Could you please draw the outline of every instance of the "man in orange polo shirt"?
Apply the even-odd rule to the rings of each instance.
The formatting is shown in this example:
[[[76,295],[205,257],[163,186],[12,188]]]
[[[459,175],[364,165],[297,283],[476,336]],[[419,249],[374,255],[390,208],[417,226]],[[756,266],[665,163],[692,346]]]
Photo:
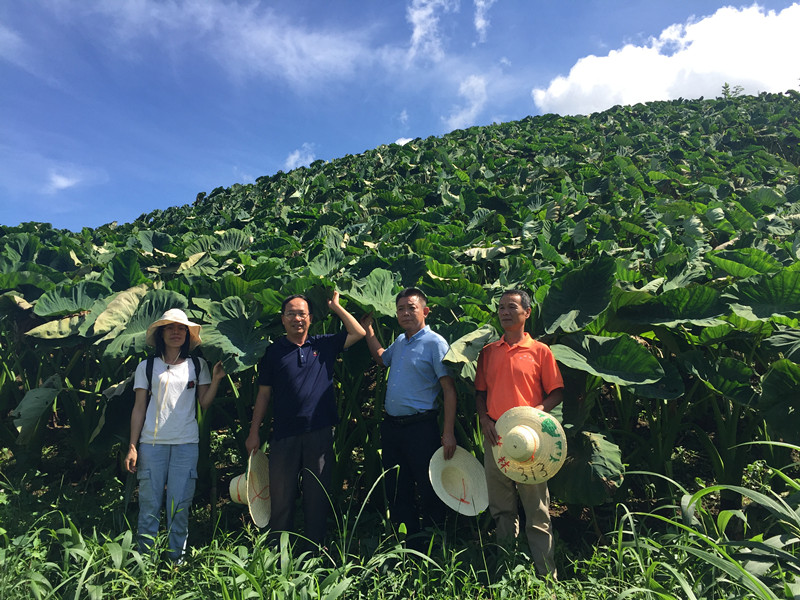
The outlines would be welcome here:
[[[549,412],[562,401],[564,384],[556,362],[548,346],[532,339],[525,329],[525,324],[531,313],[531,299],[527,292],[515,289],[504,292],[498,304],[498,315],[504,334],[501,339],[484,347],[479,356],[475,381],[476,405],[484,438],[484,464],[489,496],[489,508],[496,524],[496,538],[498,543],[513,550],[519,530],[518,501],[522,502],[526,516],[525,531],[536,568],[540,574],[556,576],[552,530],[549,513],[549,494],[546,483],[532,484],[517,483],[503,474],[494,461],[491,447],[499,443],[495,423],[504,412],[516,406],[530,406]]]

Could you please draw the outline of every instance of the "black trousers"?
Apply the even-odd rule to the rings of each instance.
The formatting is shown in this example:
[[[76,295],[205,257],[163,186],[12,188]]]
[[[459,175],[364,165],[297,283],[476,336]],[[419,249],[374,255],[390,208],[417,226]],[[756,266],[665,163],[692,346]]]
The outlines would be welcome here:
[[[298,494],[302,488],[305,529],[304,533],[314,544],[323,545],[327,531],[327,521],[330,510],[329,490],[334,459],[333,452],[333,428],[329,427],[299,435],[285,438],[270,443],[270,453],[269,458],[270,478],[271,514],[269,526],[272,532],[295,531],[294,522],[295,506]]]
[[[381,427],[383,468],[387,471],[385,481],[391,519],[396,527],[404,522],[409,535],[419,532],[422,527],[443,524],[446,507],[434,492],[429,479],[429,465],[431,457],[441,445],[436,413],[429,418],[408,424],[399,424],[388,418],[383,421]]]

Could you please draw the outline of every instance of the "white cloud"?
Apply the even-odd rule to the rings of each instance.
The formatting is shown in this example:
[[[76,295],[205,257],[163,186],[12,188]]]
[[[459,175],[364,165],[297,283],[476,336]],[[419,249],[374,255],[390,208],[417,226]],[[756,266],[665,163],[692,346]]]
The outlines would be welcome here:
[[[53,194],[53,193],[73,187],[81,183],[82,179],[77,173],[68,173],[61,171],[50,171],[48,175],[48,181],[44,187],[44,192]]]
[[[724,83],[743,86],[745,93],[780,92],[797,86],[800,70],[793,67],[800,52],[800,4],[796,3],[780,12],[767,11],[756,5],[740,9],[725,7],[708,17],[664,29],[658,38],[653,38],[645,45],[628,44],[601,57],[592,55],[582,58],[573,66],[568,75],[554,78],[546,88],[533,88],[532,97],[540,111],[564,114],[586,114],[616,105],[668,99],[718,96]]]
[[[487,32],[490,22],[487,16],[489,10],[496,0],[474,0],[475,9],[474,20],[474,25],[477,32],[479,42],[485,42]]]
[[[408,113],[406,109],[403,109],[399,116],[399,120],[402,125],[407,125],[408,121],[409,121],[409,117]]]
[[[412,141],[413,138],[402,137],[397,139],[394,143],[402,146],[403,145],[407,144],[408,142]]]
[[[314,148],[313,144],[303,143],[301,148],[297,149],[290,153],[285,162],[284,167],[287,171],[292,170],[301,166],[307,166],[315,160]]]
[[[487,86],[487,82],[485,78],[477,75],[470,75],[466,80],[462,81],[459,87],[459,95],[463,98],[465,102],[463,106],[455,108],[453,113],[445,119],[447,126],[450,130],[467,127],[475,124],[475,120],[477,116],[485,106],[488,99]]]
[[[358,66],[374,60],[366,45],[365,34],[357,30],[325,30],[292,23],[286,18],[253,2],[241,3],[222,0],[175,0],[167,3],[156,0],[122,0],[110,3],[105,0],[64,0],[55,4],[63,21],[87,22],[87,16],[100,17],[93,30],[105,36],[103,40],[109,51],[135,61],[155,44],[162,54],[177,61],[193,52],[200,52],[211,60],[217,61],[231,76],[281,78],[296,87],[306,87],[351,74]]]
[[[412,27],[412,33],[409,51],[407,56],[409,63],[421,56],[434,61],[441,60],[444,56],[439,27],[439,13],[457,9],[458,3],[451,0],[412,0],[406,11],[406,18]]]

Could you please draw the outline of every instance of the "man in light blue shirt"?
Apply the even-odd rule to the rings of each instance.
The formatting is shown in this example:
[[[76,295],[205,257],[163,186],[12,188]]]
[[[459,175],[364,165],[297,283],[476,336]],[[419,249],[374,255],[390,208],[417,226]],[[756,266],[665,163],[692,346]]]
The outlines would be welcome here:
[[[430,311],[425,294],[417,288],[406,288],[396,297],[397,319],[404,332],[385,350],[374,333],[372,315],[366,315],[361,322],[367,334],[365,338],[374,360],[381,365],[390,367],[385,402],[385,416],[381,427],[383,467],[386,471],[386,487],[392,521],[396,526],[405,523],[408,534],[412,535],[420,530],[420,517],[424,520],[423,526],[442,523],[445,513],[445,506],[437,497],[430,483],[428,469],[431,456],[442,445],[446,459],[452,458],[456,445],[454,430],[456,407],[456,395],[454,383],[442,361],[449,348],[445,339],[431,330],[424,322]],[[439,438],[437,396],[442,392],[444,409],[443,432]],[[421,506],[417,506],[416,495],[420,498]]]

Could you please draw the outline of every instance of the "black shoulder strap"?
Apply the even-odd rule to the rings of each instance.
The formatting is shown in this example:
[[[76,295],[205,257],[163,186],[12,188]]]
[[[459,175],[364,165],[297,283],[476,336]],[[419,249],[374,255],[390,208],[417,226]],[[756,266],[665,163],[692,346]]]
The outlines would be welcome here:
[[[190,356],[194,366],[195,374],[195,399],[197,398],[199,385],[200,365],[200,358],[196,356]]]
[[[148,406],[152,395],[152,379],[154,362],[155,356],[152,355],[147,357],[146,362],[146,376],[148,384],[147,395],[147,402],[146,406]]]

